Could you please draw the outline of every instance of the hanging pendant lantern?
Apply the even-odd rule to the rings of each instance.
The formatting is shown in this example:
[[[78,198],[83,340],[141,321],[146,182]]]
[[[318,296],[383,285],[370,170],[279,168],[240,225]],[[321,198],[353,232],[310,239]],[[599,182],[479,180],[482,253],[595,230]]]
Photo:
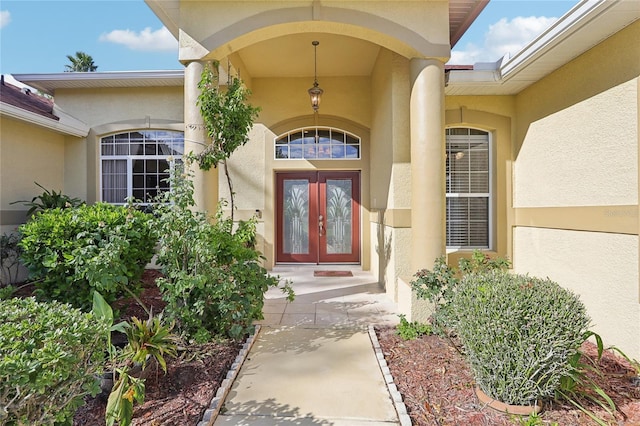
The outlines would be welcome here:
[[[324,91],[319,86],[317,79],[317,46],[319,45],[319,41],[313,41],[312,44],[314,47],[314,80],[313,87],[307,90],[310,97],[311,105],[314,111],[314,113],[318,113],[322,95]]]

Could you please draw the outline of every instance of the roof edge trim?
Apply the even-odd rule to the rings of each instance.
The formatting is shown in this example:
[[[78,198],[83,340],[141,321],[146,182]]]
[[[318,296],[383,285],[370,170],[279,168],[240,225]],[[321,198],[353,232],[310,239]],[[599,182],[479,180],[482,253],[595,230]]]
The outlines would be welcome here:
[[[54,106],[54,114],[60,118],[59,121],[48,118],[36,113],[34,113],[4,102],[0,102],[0,115],[5,115],[8,117],[31,123],[56,132],[77,137],[86,137],[90,131],[89,126],[65,113]]]

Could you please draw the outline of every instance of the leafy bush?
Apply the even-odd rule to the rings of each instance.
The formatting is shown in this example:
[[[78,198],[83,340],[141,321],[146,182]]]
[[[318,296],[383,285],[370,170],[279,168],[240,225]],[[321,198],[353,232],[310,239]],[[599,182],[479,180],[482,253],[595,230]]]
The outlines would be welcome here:
[[[76,410],[83,402],[83,397],[88,394],[95,395],[100,391],[98,376],[104,360],[104,338],[107,326],[90,314],[85,314],[65,304],[36,302],[34,298],[21,299],[15,298],[0,302],[0,424],[39,425],[70,422]]]
[[[240,223],[239,228],[234,233],[232,220],[223,218],[220,208],[213,221],[209,222],[205,213],[193,211],[193,185],[188,175],[183,174],[178,166],[171,176],[171,192],[163,193],[161,202],[156,205],[158,216],[157,228],[163,230],[160,239],[157,263],[162,266],[166,278],[156,281],[167,304],[165,311],[169,318],[174,319],[183,333],[199,342],[205,342],[215,335],[237,338],[246,333],[255,319],[261,319],[264,294],[269,288],[279,285],[279,279],[269,275],[260,263],[262,255],[249,244],[256,237],[255,220]]]
[[[434,304],[434,311],[431,320],[435,333],[446,334],[454,327],[455,317],[451,303],[455,291],[461,276],[472,273],[497,270],[505,270],[510,267],[510,262],[503,258],[492,258],[476,249],[470,259],[463,258],[459,259],[459,266],[458,270],[448,265],[444,256],[435,259],[433,270],[423,269],[415,274],[411,284],[413,290],[418,298],[428,300]]]
[[[83,205],[85,202],[77,198],[72,198],[69,196],[62,193],[62,191],[58,192],[54,190],[48,190],[38,183],[33,182],[45,192],[37,196],[33,197],[31,201],[17,201],[10,204],[21,203],[30,208],[27,212],[28,217],[29,216],[38,211],[59,208],[63,209],[77,207]]]
[[[549,280],[545,280],[493,270],[488,272],[468,274],[464,276],[455,291],[452,300],[457,322],[456,328],[477,383],[483,391],[493,398],[510,404],[527,405],[539,400],[553,397],[563,377],[571,372],[570,359],[575,355],[583,340],[590,322],[585,308],[576,295]]]
[[[21,259],[30,272],[30,277],[36,280],[36,296],[44,300],[60,300],[88,310],[92,306],[92,290],[99,290],[108,302],[115,300],[129,284],[134,283],[141,277],[145,266],[151,259],[157,239],[152,226],[153,217],[132,207],[116,206],[104,203],[99,203],[91,206],[84,205],[73,209],[55,209],[39,212],[20,228],[23,237],[20,243],[23,253]]]

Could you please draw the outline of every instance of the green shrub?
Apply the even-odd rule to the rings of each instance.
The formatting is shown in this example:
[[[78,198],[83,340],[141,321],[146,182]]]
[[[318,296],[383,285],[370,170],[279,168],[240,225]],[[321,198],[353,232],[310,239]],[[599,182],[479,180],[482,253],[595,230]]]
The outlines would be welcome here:
[[[37,213],[25,224],[20,227],[22,238],[20,245],[23,251],[21,259],[30,272],[30,278],[36,281],[36,296],[43,300],[59,300],[87,310],[92,308],[92,290],[99,290],[108,302],[115,300],[123,291],[126,286],[137,282],[153,255],[157,238],[152,227],[153,216],[128,207],[99,203],[91,206],[86,205],[71,209],[53,209]]]
[[[169,318],[175,320],[180,330],[190,338],[200,342],[206,341],[216,335],[237,338],[246,333],[256,319],[261,319],[265,292],[271,287],[279,285],[279,278],[269,275],[261,263],[261,255],[251,244],[256,235],[255,220],[242,222],[234,233],[232,220],[223,218],[220,208],[213,221],[209,221],[205,213],[193,211],[193,184],[178,166],[171,176],[171,192],[164,193],[161,202],[156,205],[158,217],[157,227],[164,230],[160,237],[157,263],[162,266],[166,278],[156,281],[167,304],[165,311]]]
[[[491,397],[509,404],[526,405],[543,399],[552,398],[561,381],[571,370],[569,359],[575,355],[583,340],[590,322],[585,308],[576,295],[551,281],[494,270],[487,272],[469,274],[463,277],[451,300],[456,316],[456,330],[464,347],[468,361],[480,388]]]
[[[88,394],[95,395],[100,391],[98,379],[104,360],[106,325],[90,314],[86,314],[65,304],[36,302],[34,298],[21,299],[16,298],[0,302],[0,424],[15,425],[43,425],[69,423],[78,407],[83,404],[83,397]]]
[[[472,273],[496,270],[507,270],[511,264],[507,259],[499,257],[495,258],[490,257],[479,250],[474,250],[470,259],[463,258],[459,259],[458,269],[452,267],[447,264],[445,255],[436,259],[432,270],[424,269],[417,272],[411,282],[412,289],[418,298],[428,300],[434,304],[434,312],[431,318],[431,322],[434,328],[434,332],[441,334],[446,334],[454,327],[455,315],[452,311],[451,301],[456,288],[460,281],[460,277]]]

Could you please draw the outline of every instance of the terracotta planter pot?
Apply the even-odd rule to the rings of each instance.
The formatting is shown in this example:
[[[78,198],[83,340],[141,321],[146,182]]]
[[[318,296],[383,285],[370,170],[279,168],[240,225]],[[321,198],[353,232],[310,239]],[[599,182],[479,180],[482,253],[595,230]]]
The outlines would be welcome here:
[[[542,406],[541,404],[521,406],[523,405],[510,405],[492,398],[485,393],[477,386],[475,386],[475,392],[478,399],[481,403],[503,413],[523,416],[527,416],[533,414],[539,414],[542,410]]]

